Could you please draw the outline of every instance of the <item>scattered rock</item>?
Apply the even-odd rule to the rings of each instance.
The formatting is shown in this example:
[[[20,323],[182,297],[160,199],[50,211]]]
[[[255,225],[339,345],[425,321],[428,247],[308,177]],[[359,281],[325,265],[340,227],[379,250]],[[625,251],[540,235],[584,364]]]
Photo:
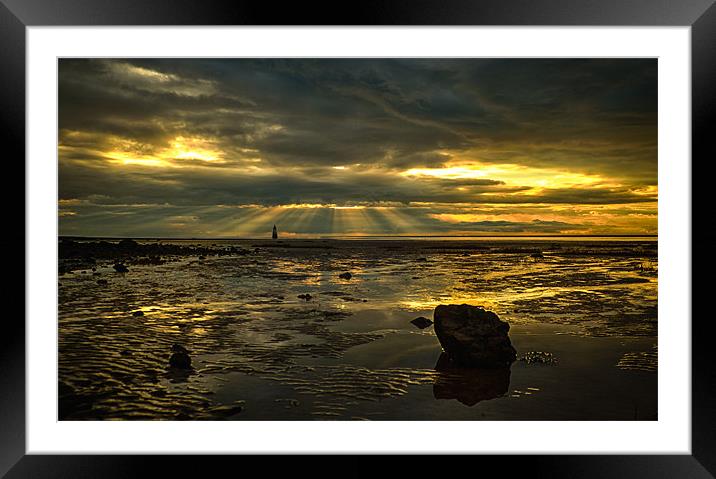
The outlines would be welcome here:
[[[465,304],[460,305],[438,305],[434,312],[434,328],[437,336],[445,352],[454,364],[465,367],[502,367],[509,366],[516,358],[516,351],[511,344],[508,334],[509,330],[509,323],[500,320],[496,314],[481,307]]]
[[[200,260],[205,260],[206,258],[206,256],[202,255],[201,255],[197,258]]]
[[[339,278],[347,280],[349,280],[352,278],[352,274],[349,272],[346,272],[339,274]]]
[[[141,257],[134,259],[133,264],[142,265],[160,265],[165,263],[160,256],[148,256],[144,257]]]
[[[131,250],[135,249],[140,246],[137,242],[132,239],[122,239],[118,244],[119,248]]]
[[[425,257],[420,257],[415,260],[418,262],[426,262],[429,260]]]
[[[530,256],[535,259],[543,259],[544,257],[543,253],[541,252],[535,252],[530,255]]]
[[[424,329],[428,327],[434,323],[429,319],[421,316],[412,320],[411,323],[420,329]]]
[[[142,311],[136,311],[132,313],[133,316],[138,317],[144,316],[144,312]]]
[[[117,272],[121,273],[125,273],[129,271],[129,270],[124,264],[120,263],[115,263],[113,266],[114,270]]]
[[[240,248],[225,248],[219,245],[215,247],[209,247],[196,244],[192,245],[182,244],[170,244],[159,241],[139,243],[131,239],[125,239],[118,242],[98,241],[77,241],[61,238],[58,243],[59,274],[82,270],[88,270],[93,267],[97,267],[98,260],[129,265],[159,265],[178,256],[184,257],[215,256],[238,254],[244,254],[248,252]]]
[[[305,294],[299,294],[297,297],[300,299],[304,299],[305,301],[309,301],[312,299],[312,295],[311,295],[307,293]]]

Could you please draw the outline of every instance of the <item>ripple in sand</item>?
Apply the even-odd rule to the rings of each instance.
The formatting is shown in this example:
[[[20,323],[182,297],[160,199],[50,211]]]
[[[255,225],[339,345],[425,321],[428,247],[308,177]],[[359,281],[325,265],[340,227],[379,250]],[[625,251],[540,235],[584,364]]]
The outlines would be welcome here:
[[[655,346],[652,351],[627,352],[619,360],[616,365],[619,369],[626,370],[652,372],[656,372],[658,368],[658,352],[656,346]]]

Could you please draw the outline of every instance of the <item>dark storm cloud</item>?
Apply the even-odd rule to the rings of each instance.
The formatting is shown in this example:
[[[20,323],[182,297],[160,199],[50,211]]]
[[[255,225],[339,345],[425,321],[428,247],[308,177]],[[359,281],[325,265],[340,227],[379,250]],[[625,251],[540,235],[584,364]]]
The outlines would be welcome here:
[[[656,186],[656,60],[398,59],[147,59],[105,60],[61,59],[59,65],[60,198],[64,200],[92,200],[94,218],[99,218],[101,205],[129,205],[118,224],[129,224],[129,217],[138,214],[130,205],[160,204],[180,208],[251,205],[269,206],[300,203],[328,203],[338,205],[399,203],[550,204],[610,205],[655,202],[656,191],[645,194],[641,187]],[[443,168],[457,161],[477,161],[483,164],[508,165],[594,175],[614,180],[608,186],[544,187],[496,178],[405,177],[401,173],[414,168]],[[207,150],[220,152],[219,161],[208,162],[188,151],[173,158],[172,145],[179,138],[201,138]],[[477,222],[469,228],[517,231],[520,227],[538,231],[566,226],[535,223],[506,224]],[[166,169],[122,163],[121,159],[158,157],[170,165]],[[61,227],[81,224],[88,210],[61,216]],[[437,231],[450,226],[436,220],[427,220],[421,226]],[[190,210],[171,217],[192,218]],[[146,208],[139,216],[148,219]]]
[[[531,188],[508,186],[499,181],[482,179],[449,180],[434,178],[420,180],[369,173],[359,174],[335,173],[327,177],[305,176],[299,171],[262,175],[209,171],[203,169],[186,172],[182,169],[146,172],[142,167],[116,169],[88,168],[83,165],[67,164],[60,170],[61,199],[85,198],[91,196],[105,196],[113,203],[165,203],[202,206],[215,204],[232,205],[252,204],[268,206],[285,204],[324,203],[340,205],[353,204],[380,204],[384,202],[395,202],[407,204],[413,202],[461,203],[467,202],[512,204],[537,203],[560,204],[611,204],[653,202],[656,196],[640,194],[625,188],[589,188],[545,189],[538,195],[512,195]]]
[[[60,65],[60,128],[131,136],[153,144],[176,134],[220,136],[225,145],[258,149],[267,161],[277,164],[312,164],[335,165],[365,162],[392,164],[402,167],[436,165],[435,149],[497,148],[503,152],[485,156],[484,160],[505,162],[527,147],[549,148],[531,162],[560,166],[583,162],[595,169],[614,167],[613,163],[630,157],[629,152],[637,147],[636,165],[620,165],[639,174],[644,166],[653,170],[656,127],[656,62],[651,60],[185,60],[147,60],[119,61],[61,60]],[[555,145],[569,142],[572,151],[554,153]],[[267,130],[271,125],[281,125],[281,129]]]
[[[203,169],[190,172],[169,170],[148,172],[142,167],[115,169],[89,168],[81,164],[66,164],[60,171],[61,199],[105,197],[107,203],[165,203],[201,206],[220,204],[225,205],[238,205],[249,204],[267,206],[307,203],[311,204],[322,203],[341,205],[360,203],[365,204],[425,202],[437,202],[456,203],[486,193],[495,194],[522,191],[525,187],[510,187],[499,181],[485,179],[452,181],[433,178],[426,181],[417,181],[406,178],[367,173],[358,175],[341,173],[335,173],[326,177],[304,176],[305,171],[264,175],[253,175],[249,173],[223,172],[217,173]]]

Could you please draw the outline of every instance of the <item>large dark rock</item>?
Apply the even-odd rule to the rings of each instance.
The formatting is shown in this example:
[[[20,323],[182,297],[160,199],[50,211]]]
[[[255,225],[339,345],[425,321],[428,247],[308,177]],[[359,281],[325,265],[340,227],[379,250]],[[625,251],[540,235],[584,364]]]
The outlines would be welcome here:
[[[496,314],[481,307],[464,304],[460,305],[438,305],[434,312],[434,330],[445,352],[453,363],[465,367],[502,367],[509,366],[516,358],[516,352],[509,339],[509,323],[500,320]]]

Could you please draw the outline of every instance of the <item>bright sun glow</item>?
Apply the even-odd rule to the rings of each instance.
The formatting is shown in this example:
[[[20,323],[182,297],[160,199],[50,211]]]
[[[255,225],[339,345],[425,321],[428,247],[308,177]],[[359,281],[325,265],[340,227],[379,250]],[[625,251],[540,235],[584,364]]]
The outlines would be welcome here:
[[[436,178],[449,180],[482,179],[488,178],[503,181],[506,185],[521,186],[526,186],[538,188],[565,188],[581,186],[618,186],[618,184],[599,175],[592,175],[549,169],[525,167],[520,165],[504,164],[490,165],[479,163],[464,163],[459,166],[453,166],[447,165],[441,168],[414,168],[401,172],[402,176],[415,179],[426,178]]]
[[[130,165],[151,167],[155,168],[160,167],[169,168],[182,166],[182,160],[191,160],[205,162],[212,162],[221,161],[223,154],[221,150],[216,147],[214,141],[199,137],[188,137],[178,136],[172,141],[170,146],[153,152],[151,147],[132,141],[121,139],[114,139],[110,142],[112,149],[102,154],[115,164],[124,165]]]
[[[180,159],[188,159],[204,161],[215,161],[221,158],[222,152],[215,148],[213,141],[198,137],[185,137],[179,136],[174,139],[171,148],[161,153],[161,157],[169,159],[173,158]]]

